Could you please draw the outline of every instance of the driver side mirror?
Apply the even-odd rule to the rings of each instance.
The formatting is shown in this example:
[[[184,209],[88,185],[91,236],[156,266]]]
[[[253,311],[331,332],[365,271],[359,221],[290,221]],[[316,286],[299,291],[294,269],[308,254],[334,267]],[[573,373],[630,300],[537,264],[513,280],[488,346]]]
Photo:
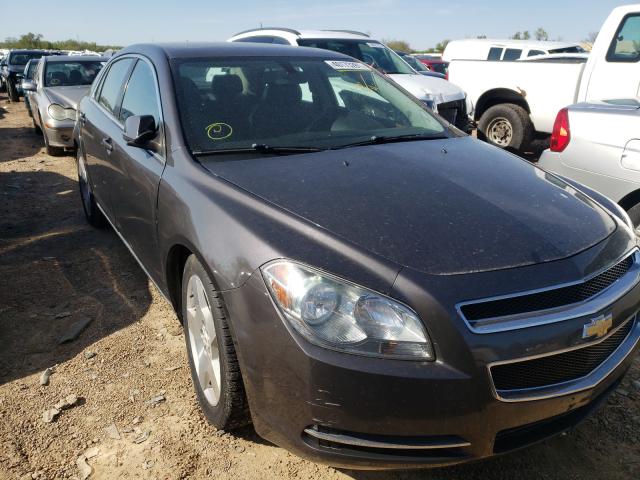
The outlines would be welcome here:
[[[35,82],[34,82],[30,80],[23,80],[21,85],[23,90],[23,91],[27,92],[28,91],[32,91],[30,92],[36,91],[37,86],[36,86]]]
[[[125,121],[123,138],[129,146],[131,146],[154,150],[153,146],[149,144],[151,140],[156,137],[158,130],[154,117],[150,115],[134,115],[129,117]]]

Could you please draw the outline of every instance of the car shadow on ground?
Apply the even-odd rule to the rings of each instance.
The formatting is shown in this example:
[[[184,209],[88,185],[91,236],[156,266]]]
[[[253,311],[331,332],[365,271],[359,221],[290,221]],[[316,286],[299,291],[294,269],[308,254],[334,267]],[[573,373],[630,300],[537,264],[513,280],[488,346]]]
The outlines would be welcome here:
[[[83,218],[76,182],[58,173],[33,171],[19,172],[0,173],[0,385],[35,373],[74,357],[102,338],[135,322],[147,312],[152,301],[148,279],[112,230],[97,230],[88,226]],[[78,336],[63,343],[64,336],[74,336]]]
[[[22,159],[30,157],[34,155],[40,151],[44,145],[42,136],[36,134],[33,128],[22,127],[12,128],[0,128],[0,141],[3,151],[0,155],[0,163],[8,162]],[[12,139],[19,139],[18,142],[8,142]],[[0,107],[0,112],[4,112],[4,108]],[[0,120],[4,114],[0,113]]]

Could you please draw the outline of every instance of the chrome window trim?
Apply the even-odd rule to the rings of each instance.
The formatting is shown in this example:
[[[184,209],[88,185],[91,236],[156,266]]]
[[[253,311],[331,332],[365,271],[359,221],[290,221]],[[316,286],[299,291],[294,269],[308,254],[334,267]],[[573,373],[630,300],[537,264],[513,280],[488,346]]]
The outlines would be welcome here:
[[[478,334],[497,333],[544,325],[572,319],[597,313],[624,296],[640,282],[640,253],[636,247],[619,258],[610,265],[578,281],[565,283],[533,290],[461,302],[455,305],[457,313],[464,321],[471,332]],[[505,316],[482,319],[473,324],[467,319],[462,311],[463,306],[526,296],[538,293],[556,290],[584,283],[605,272],[633,254],[633,264],[625,274],[599,293],[583,301],[549,309],[528,312]]]
[[[611,374],[628,356],[635,348],[640,340],[640,324],[637,319],[639,313],[635,313],[604,337],[589,343],[537,355],[502,361],[493,362],[486,365],[490,381],[492,393],[496,399],[508,403],[532,401],[552,398],[575,393],[595,388]],[[628,324],[630,321],[634,324],[625,338],[620,344],[604,361],[588,374],[582,377],[564,382],[544,386],[523,389],[503,390],[496,389],[491,369],[496,366],[524,362],[591,347],[596,345],[606,340]]]
[[[427,444],[406,444],[376,441],[364,439],[344,434],[336,434],[321,432],[313,428],[307,428],[303,431],[308,435],[317,439],[332,442],[339,444],[370,448],[389,449],[396,449],[401,450],[406,449],[425,450],[459,448],[472,446],[470,442],[464,441],[445,443],[446,442]]]

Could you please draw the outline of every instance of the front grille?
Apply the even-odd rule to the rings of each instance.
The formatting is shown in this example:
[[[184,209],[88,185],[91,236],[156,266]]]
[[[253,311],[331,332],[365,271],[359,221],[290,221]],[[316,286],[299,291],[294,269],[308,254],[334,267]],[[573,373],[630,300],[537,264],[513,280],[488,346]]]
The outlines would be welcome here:
[[[438,114],[451,124],[464,131],[468,131],[468,121],[466,109],[466,103],[464,99],[437,104]]]
[[[523,361],[499,365],[491,366],[491,373],[496,391],[501,391],[540,388],[579,379],[588,375],[604,362],[623,342],[631,331],[635,323],[635,316],[603,340],[597,343],[566,352]]]
[[[568,286],[536,293],[516,296],[503,299],[474,303],[463,305],[460,310],[472,327],[476,321],[487,319],[540,311],[570,305],[584,301],[602,292],[627,273],[633,264],[634,255],[631,255],[609,269],[584,282]]]

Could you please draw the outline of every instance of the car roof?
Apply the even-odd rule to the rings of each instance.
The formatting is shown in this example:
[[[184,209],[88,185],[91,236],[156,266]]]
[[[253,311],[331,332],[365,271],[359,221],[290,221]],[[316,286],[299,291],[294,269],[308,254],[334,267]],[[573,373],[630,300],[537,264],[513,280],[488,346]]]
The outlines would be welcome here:
[[[135,53],[152,55],[160,53],[165,55],[168,59],[179,58],[220,57],[251,57],[256,56],[322,58],[353,59],[349,57],[338,53],[320,49],[270,44],[217,42],[213,43],[199,43],[186,42],[180,43],[134,44],[119,51],[114,58],[127,54]]]
[[[51,55],[49,56],[42,57],[45,62],[52,62],[50,61],[59,62],[74,62],[86,60],[87,61],[103,61],[105,62],[109,60],[109,58],[100,56],[90,55]]]
[[[487,44],[498,47],[513,47],[534,49],[549,50],[560,48],[564,48],[576,46],[580,46],[579,42],[540,41],[535,40],[497,39],[476,39],[471,38],[467,39],[452,40],[450,43],[464,43]]]
[[[255,34],[273,35],[278,34],[293,35],[298,38],[303,39],[337,39],[346,40],[350,39],[357,40],[362,40],[367,39],[374,41],[368,34],[351,30],[297,30],[288,28],[276,27],[266,27],[262,28],[247,30],[237,33],[232,37],[243,36],[250,33]]]

